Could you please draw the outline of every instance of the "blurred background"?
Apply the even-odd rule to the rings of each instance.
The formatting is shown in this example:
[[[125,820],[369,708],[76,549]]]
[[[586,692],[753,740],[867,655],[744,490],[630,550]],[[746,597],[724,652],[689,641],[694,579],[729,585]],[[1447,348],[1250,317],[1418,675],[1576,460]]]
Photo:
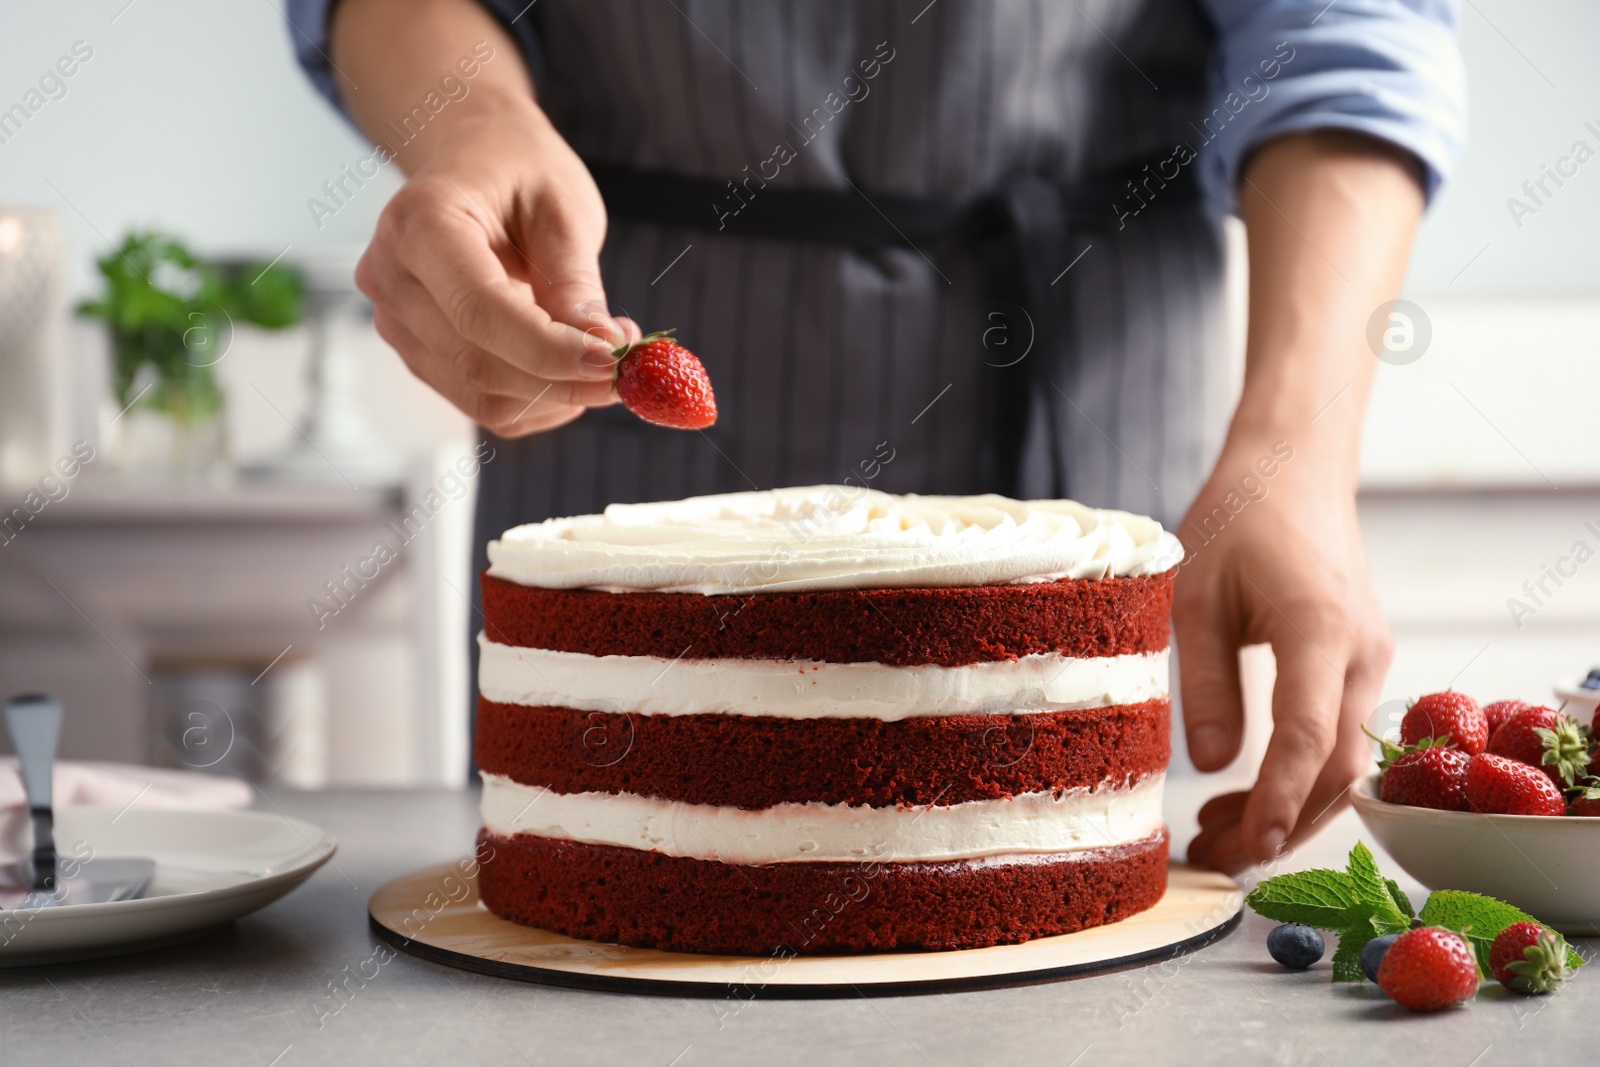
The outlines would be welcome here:
[[[469,423],[414,379],[375,334],[350,272],[398,176],[362,165],[372,151],[313,94],[296,67],[279,4],[94,0],[70,5],[11,5],[0,19],[0,692],[47,689],[67,705],[63,757],[186,765],[291,785],[457,785],[466,783],[468,593],[475,436]],[[1600,376],[1600,75],[1588,52],[1600,33],[1600,8],[1574,0],[1467,2],[1460,35],[1471,82],[1470,146],[1428,217],[1379,376],[1365,444],[1361,507],[1371,562],[1400,649],[1386,695],[1396,698],[1454,685],[1483,698],[1546,699],[1600,660],[1600,444],[1592,411]],[[1271,662],[1252,656],[1257,690]]]

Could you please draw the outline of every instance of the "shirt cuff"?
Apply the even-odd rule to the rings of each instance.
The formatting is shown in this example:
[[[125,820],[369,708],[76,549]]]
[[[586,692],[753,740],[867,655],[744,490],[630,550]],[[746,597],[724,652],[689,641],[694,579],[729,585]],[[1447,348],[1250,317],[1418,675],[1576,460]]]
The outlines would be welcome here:
[[[1194,129],[1199,139],[1199,179],[1210,200],[1228,212],[1236,212],[1240,164],[1255,147],[1282,134],[1322,129],[1348,130],[1378,138],[1413,153],[1425,169],[1425,194],[1430,200],[1447,175],[1465,140],[1466,84],[1464,65],[1455,42],[1456,8],[1445,0],[1342,0],[1334,5],[1296,0],[1209,0],[1219,34],[1209,110]]]
[[[296,59],[315,89],[348,119],[338,84],[339,78],[328,55],[329,45],[328,23],[336,0],[287,0],[285,15]]]

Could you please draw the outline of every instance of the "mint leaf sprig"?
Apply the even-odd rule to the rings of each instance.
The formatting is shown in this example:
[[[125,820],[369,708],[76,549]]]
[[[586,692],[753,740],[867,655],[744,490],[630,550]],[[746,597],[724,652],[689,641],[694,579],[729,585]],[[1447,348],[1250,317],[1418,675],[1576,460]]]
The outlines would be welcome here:
[[[1411,926],[1412,906],[1396,883],[1383,878],[1368,847],[1358,841],[1350,854],[1346,871],[1318,869],[1289,873],[1264,880],[1253,889],[1245,900],[1255,911],[1275,921],[1305,924],[1334,933],[1340,941],[1332,961],[1334,981],[1360,981],[1364,977],[1359,965],[1360,950],[1374,937],[1403,932]]]
[[[1537,921],[1517,908],[1493,898],[1465,891],[1443,890],[1432,892],[1419,914],[1395,881],[1382,876],[1368,847],[1359,841],[1350,852],[1346,870],[1314,869],[1276,876],[1258,883],[1245,900],[1254,911],[1274,921],[1307,925],[1336,934],[1340,942],[1332,960],[1334,982],[1361,981],[1364,976],[1359,964],[1360,950],[1374,937],[1402,933],[1416,924],[1444,927],[1463,935],[1474,948],[1481,971],[1489,972],[1488,953],[1493,940],[1504,928],[1518,921]],[[1582,966],[1580,957],[1568,948],[1568,967]]]

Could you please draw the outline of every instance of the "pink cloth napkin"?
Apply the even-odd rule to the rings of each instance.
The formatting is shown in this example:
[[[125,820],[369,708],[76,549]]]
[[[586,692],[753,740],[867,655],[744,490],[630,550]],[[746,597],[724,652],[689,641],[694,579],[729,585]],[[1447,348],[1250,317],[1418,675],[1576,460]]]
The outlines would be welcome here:
[[[56,761],[53,774],[53,805],[57,807],[76,806],[135,806],[164,809],[242,809],[251,806],[253,791],[249,784],[238,779],[188,770],[177,770],[99,761]],[[26,798],[16,758],[0,756],[0,813],[26,808]]]
[[[144,809],[241,809],[250,807],[254,789],[242,780],[189,770],[177,770],[98,761],[56,761],[53,770],[53,806],[57,809],[80,806]],[[26,854],[31,842],[25,794],[16,757],[0,757],[0,864],[18,861]]]

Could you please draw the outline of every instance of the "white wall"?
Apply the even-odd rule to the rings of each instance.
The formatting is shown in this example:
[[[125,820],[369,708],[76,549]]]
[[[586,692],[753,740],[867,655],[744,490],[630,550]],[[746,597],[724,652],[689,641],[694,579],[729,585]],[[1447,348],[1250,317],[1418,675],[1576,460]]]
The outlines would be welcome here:
[[[1505,205],[1508,197],[1521,194],[1522,182],[1540,177],[1542,164],[1553,164],[1580,138],[1600,154],[1600,133],[1584,129],[1591,120],[1600,132],[1600,68],[1593,60],[1594,43],[1600,39],[1600,7],[1589,0],[1472,0],[1463,4],[1460,42],[1467,61],[1471,94],[1470,139],[1452,183],[1443,190],[1425,225],[1408,286],[1415,297],[1594,296],[1600,289],[1600,248],[1592,238],[1600,229],[1600,157],[1590,161],[1547,202],[1518,229]]]
[[[68,292],[83,294],[92,283],[92,259],[134,225],[161,225],[187,237],[202,251],[258,253],[269,259],[290,244],[295,253],[363,244],[383,203],[397,183],[387,174],[318,230],[304,203],[342,165],[364,155],[360,139],[315,95],[294,64],[287,27],[275,0],[135,0],[94,0],[70,4],[6,3],[0,17],[0,108],[16,102],[78,40],[93,48],[93,55],[67,83],[67,96],[47,103],[9,143],[0,144],[0,203],[46,204],[63,211],[68,231]]]
[[[1592,428],[1592,398],[1600,381],[1600,190],[1600,69],[1593,61],[1593,43],[1600,38],[1600,6],[1585,0],[1473,0],[1464,4],[1460,37],[1470,81],[1469,142],[1452,181],[1443,189],[1424,223],[1405,293],[1433,323],[1433,347],[1412,364],[1380,366],[1362,459],[1364,484],[1386,488],[1503,487],[1549,492],[1600,485],[1600,453]],[[1521,187],[1546,175],[1581,139],[1595,155],[1559,187],[1547,178],[1543,205],[1535,204]],[[1535,209],[1515,220],[1507,202],[1514,196]]]

